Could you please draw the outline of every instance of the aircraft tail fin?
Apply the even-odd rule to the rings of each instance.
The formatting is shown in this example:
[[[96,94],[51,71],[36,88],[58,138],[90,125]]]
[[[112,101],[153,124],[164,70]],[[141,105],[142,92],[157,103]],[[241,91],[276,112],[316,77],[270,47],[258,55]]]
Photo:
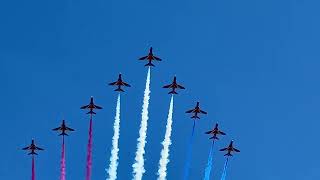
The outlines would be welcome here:
[[[173,90],[168,93],[169,94],[179,94],[175,91]]]
[[[234,156],[230,153],[228,153],[223,156]]]
[[[155,67],[155,65],[150,62],[144,65],[146,66],[150,66]]]
[[[115,89],[115,91],[122,92],[124,92],[124,90],[119,87],[120,88]]]

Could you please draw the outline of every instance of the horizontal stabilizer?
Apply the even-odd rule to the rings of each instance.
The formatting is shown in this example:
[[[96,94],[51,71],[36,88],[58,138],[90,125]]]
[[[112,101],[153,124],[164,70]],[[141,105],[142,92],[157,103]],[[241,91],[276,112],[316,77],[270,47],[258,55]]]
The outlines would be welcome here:
[[[210,137],[209,139],[213,139],[218,140],[220,139],[216,136],[212,136],[214,137]]]
[[[147,66],[151,66],[155,67],[155,65],[150,62],[144,65]]]
[[[196,119],[200,119],[200,117],[199,117],[195,115],[190,118]]]
[[[95,112],[91,111],[90,111],[85,114],[97,114]]]
[[[174,91],[171,91],[167,94],[179,94],[177,92],[173,90]]]
[[[120,88],[118,88],[113,91],[124,92],[124,90]]]

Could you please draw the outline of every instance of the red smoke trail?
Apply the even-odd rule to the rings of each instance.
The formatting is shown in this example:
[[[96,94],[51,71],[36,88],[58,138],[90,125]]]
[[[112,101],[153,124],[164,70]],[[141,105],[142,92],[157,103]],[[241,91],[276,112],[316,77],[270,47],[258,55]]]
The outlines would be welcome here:
[[[92,113],[90,117],[89,134],[89,138],[87,148],[87,157],[86,174],[86,180],[91,180],[91,176],[92,160]]]
[[[65,168],[66,170],[65,159],[65,145],[64,136],[62,136],[62,147],[61,162],[61,169],[60,180],[65,180],[65,174],[66,176]]]
[[[35,159],[33,154],[32,157],[32,180],[35,180]]]

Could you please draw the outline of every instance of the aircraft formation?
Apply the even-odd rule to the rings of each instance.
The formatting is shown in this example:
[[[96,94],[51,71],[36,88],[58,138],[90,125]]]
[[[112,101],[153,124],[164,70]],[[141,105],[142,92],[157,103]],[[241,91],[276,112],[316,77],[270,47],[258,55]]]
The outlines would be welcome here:
[[[99,110],[104,108],[94,103],[94,98],[91,96],[89,104],[80,107],[80,109],[87,110],[86,114],[90,115],[90,130],[92,123],[92,117],[97,113],[94,111]],[[164,84],[163,88],[171,90],[167,93],[173,96],[178,94],[177,90],[182,90],[186,88],[180,84],[178,84],[176,75],[174,76],[171,84],[165,85]],[[152,46],[151,46],[147,55],[137,59],[143,61],[144,60],[148,62],[144,65],[150,68],[156,66],[151,62],[156,61],[162,61],[162,59],[154,55]],[[204,115],[209,114],[200,108],[200,102],[196,102],[196,104],[194,108],[186,111],[187,114],[191,114],[191,118],[194,122],[200,120],[200,114]],[[131,85],[124,81],[121,73],[120,73],[117,80],[108,84],[108,85],[117,87],[114,91],[121,93],[125,92],[124,87],[131,87]],[[224,136],[227,134],[220,129],[217,122],[214,127],[210,130],[204,133],[211,136],[209,138],[212,142],[219,140],[219,136]],[[69,136],[68,133],[76,131],[75,130],[67,126],[65,120],[62,120],[61,126],[51,129],[54,131],[59,132],[59,136],[63,136],[63,147],[64,145],[64,136]],[[30,145],[26,147],[22,148],[22,150],[28,151],[28,155],[32,155],[33,159],[35,155],[38,155],[37,151],[43,151],[44,149],[36,145],[33,138]],[[234,141],[232,140],[227,147],[223,148],[218,151],[227,152],[223,155],[228,158],[232,156],[234,152],[238,153],[241,151],[234,147]],[[90,180],[89,175],[86,180]],[[89,145],[91,140],[89,139]],[[119,95],[120,98],[120,93]]]

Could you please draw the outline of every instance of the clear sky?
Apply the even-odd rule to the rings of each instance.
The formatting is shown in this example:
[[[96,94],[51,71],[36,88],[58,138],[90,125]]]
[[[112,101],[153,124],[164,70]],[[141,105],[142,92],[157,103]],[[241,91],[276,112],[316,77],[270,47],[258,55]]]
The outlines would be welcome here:
[[[85,179],[85,162],[89,120],[79,107],[88,103],[91,95],[95,97],[97,104],[105,107],[94,117],[93,168],[93,180],[104,179],[107,175],[104,169],[108,167],[117,94],[106,84],[116,79],[118,73],[122,72],[125,80],[133,86],[122,95],[119,179],[124,180],[130,179],[141,117],[141,107],[147,69],[136,58],[146,54],[151,44],[156,54],[163,59],[151,72],[151,86],[150,115],[146,151],[146,173],[143,179],[155,179],[165,128],[170,98],[161,86],[170,82],[176,73],[178,81],[186,87],[175,99],[172,141],[168,171],[168,179],[181,179],[185,161],[187,144],[193,123],[184,112],[194,106],[198,99],[208,115],[197,121],[190,179],[197,180],[203,177],[210,146],[210,142],[204,134],[217,121],[228,136],[221,139],[215,148],[213,178],[220,177],[224,161],[222,154],[216,149],[226,145],[232,138],[241,152],[230,161],[228,179],[263,180],[307,180],[320,179],[319,151],[320,101],[319,71],[320,65],[320,49],[319,1],[315,0],[174,0],[138,0],[134,1],[102,0],[85,1],[65,0],[48,1],[42,0],[13,0],[0,2],[0,93],[2,156],[0,163],[0,179],[19,180],[30,178],[31,166],[30,158],[20,148],[28,145],[33,137],[40,146],[47,149],[36,158],[37,179],[54,180],[59,178],[60,140],[51,129],[59,125],[63,117],[76,132],[67,137],[67,180]]]

